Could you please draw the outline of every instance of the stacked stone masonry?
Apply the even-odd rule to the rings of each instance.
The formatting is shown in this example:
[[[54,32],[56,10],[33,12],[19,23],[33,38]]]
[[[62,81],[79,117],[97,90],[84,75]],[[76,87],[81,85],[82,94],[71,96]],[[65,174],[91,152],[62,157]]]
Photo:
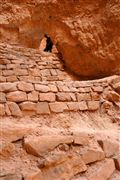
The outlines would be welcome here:
[[[105,79],[96,81],[82,81],[74,80],[72,76],[67,74],[64,70],[62,62],[60,62],[59,58],[54,54],[39,52],[39,50],[27,49],[13,45],[9,45],[2,43],[0,45],[0,109],[0,115],[3,116],[5,115],[10,116],[16,116],[20,117],[24,115],[40,115],[54,113],[60,113],[66,111],[104,111],[108,113],[110,109],[114,109],[116,105],[120,109],[120,79],[118,75],[108,80]]]

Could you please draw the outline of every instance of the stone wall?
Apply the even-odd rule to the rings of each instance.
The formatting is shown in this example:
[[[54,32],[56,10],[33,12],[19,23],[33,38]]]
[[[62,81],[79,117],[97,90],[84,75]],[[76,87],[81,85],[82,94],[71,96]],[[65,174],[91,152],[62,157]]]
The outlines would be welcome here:
[[[41,53],[37,50],[26,49],[22,47],[13,46],[5,44],[0,44],[0,74],[1,72],[0,81],[0,115],[15,116],[21,117],[25,115],[40,115],[54,113],[58,113],[66,111],[103,111],[109,114],[113,113],[120,108],[120,89],[119,76],[115,76],[110,78],[97,81],[80,81],[76,80],[71,76],[64,71],[62,63],[57,56],[58,55],[47,53],[41,52]]]
[[[67,67],[72,71],[84,79],[93,79],[105,77],[111,75],[120,73],[120,6],[120,0],[90,0],[92,1],[84,0],[77,1],[75,0],[68,1],[62,0],[25,0],[21,1],[17,0],[5,0],[1,1],[0,14],[0,41],[5,42],[16,42],[26,47],[34,48],[38,48],[40,46],[40,42],[43,37],[45,33],[48,33],[56,46],[58,50],[62,55]]]

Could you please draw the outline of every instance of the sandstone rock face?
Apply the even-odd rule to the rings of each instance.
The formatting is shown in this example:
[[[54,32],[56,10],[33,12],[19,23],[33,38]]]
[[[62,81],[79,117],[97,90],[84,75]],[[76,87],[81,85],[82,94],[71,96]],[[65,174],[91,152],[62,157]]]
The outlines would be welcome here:
[[[109,75],[120,72],[120,26],[120,2],[115,0],[107,1],[96,0],[88,1],[73,1],[51,0],[45,0],[41,1],[33,0],[16,1],[6,0],[5,2],[1,2],[0,17],[0,36],[1,41],[8,41],[13,40],[13,42],[18,42],[28,47],[38,48],[42,39],[44,34],[48,33],[52,39],[58,50],[62,55],[64,60],[67,67],[82,78],[88,78],[90,79],[103,77]],[[26,74],[26,73],[23,69],[22,72],[17,72]]]

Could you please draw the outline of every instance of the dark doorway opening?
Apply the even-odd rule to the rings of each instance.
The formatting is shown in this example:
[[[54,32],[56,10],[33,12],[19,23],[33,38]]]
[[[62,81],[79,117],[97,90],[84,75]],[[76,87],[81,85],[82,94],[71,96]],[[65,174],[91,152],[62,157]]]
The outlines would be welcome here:
[[[41,41],[39,49],[42,51],[46,52],[55,53],[55,54],[59,52],[58,51],[56,47],[53,43],[50,37],[50,36],[45,34]]]
[[[52,52],[53,44],[52,40],[51,40],[50,36],[45,34],[46,42],[46,46],[44,50],[46,52]]]

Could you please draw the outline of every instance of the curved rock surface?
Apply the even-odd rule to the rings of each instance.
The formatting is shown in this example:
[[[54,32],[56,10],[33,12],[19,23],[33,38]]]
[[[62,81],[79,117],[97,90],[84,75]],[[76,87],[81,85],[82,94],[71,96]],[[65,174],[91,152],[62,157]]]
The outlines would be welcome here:
[[[60,0],[26,0],[22,1],[18,0],[6,0],[1,2],[0,9],[0,41],[8,41],[12,39],[14,42],[18,42],[28,47],[37,48],[39,47],[41,39],[43,38],[44,33],[48,33],[51,37],[58,50],[62,55],[67,67],[76,74],[83,78],[91,79],[103,77],[109,75],[120,73],[120,0],[96,0],[84,0],[78,1],[74,0],[70,1]]]

